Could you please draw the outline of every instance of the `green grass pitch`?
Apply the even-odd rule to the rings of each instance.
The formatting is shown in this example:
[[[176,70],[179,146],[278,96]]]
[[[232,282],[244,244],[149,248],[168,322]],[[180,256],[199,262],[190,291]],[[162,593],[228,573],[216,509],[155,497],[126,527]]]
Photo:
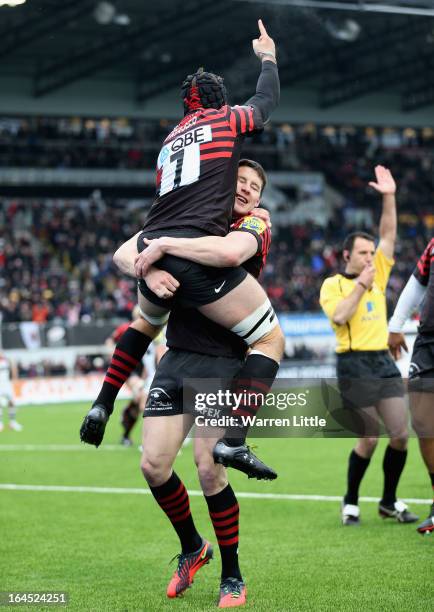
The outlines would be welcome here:
[[[167,564],[178,551],[178,541],[166,518],[150,495],[83,492],[51,492],[0,489],[0,591],[68,591],[70,599],[67,609],[100,611],[215,610],[218,592],[220,563],[217,545],[215,559],[198,573],[194,584],[182,598],[172,601],[165,597],[165,589],[174,567]],[[432,609],[434,593],[433,565],[434,537],[417,535],[414,525],[403,525],[379,519],[375,503],[361,502],[362,526],[358,529],[341,527],[338,502],[241,498],[240,564],[248,589],[248,602],[244,609],[257,611],[388,610],[424,611]],[[147,488],[139,469],[139,425],[134,432],[136,445],[130,449],[99,450],[79,444],[78,429],[88,406],[84,404],[66,404],[57,406],[21,408],[18,416],[25,429],[20,433],[7,430],[0,434],[0,484],[85,486],[94,487]],[[349,439],[260,439],[258,454],[277,470],[279,478],[273,483],[256,482],[231,471],[229,480],[236,492],[343,495],[347,456],[354,442]],[[414,438],[399,491],[400,497],[429,499],[430,487]],[[382,440],[362,485],[361,495],[380,497],[382,484],[382,456],[387,441]],[[199,490],[190,446],[178,458],[175,469],[190,490]],[[191,496],[191,508],[200,533],[216,543],[203,497]],[[120,440],[119,407],[108,428],[104,444],[115,445]],[[23,449],[20,445],[75,445],[61,450]],[[429,505],[412,505],[412,510],[425,519]],[[37,606],[21,606],[17,609],[44,609]]]

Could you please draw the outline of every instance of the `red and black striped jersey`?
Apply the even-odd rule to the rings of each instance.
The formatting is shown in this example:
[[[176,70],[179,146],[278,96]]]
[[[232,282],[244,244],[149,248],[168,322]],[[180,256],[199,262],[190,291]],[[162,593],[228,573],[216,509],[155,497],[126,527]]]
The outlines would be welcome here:
[[[165,140],[157,160],[156,198],[151,208],[143,229],[148,232],[155,232],[171,230],[196,229],[198,233],[222,236],[227,234],[231,218],[236,186],[237,173],[242,141],[245,136],[261,129],[263,125],[261,114],[252,106],[239,106],[231,107],[226,105],[220,109],[200,109],[186,116],[172,131]]]
[[[254,216],[248,215],[237,220],[230,226],[230,231],[242,231],[250,233],[255,237],[258,243],[258,250],[250,259],[244,262],[243,266],[250,274],[256,278],[258,278],[262,270],[265,265],[271,242],[271,232],[264,221]]]
[[[414,276],[423,286],[427,287],[427,291],[425,297],[420,315],[420,326],[419,330],[422,332],[434,332],[434,237],[429,243],[423,253],[418,262],[414,272]]]

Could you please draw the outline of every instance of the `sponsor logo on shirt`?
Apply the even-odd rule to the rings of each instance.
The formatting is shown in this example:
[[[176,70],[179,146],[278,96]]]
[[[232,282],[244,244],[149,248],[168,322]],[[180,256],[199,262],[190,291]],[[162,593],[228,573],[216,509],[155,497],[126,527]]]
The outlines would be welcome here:
[[[246,217],[244,221],[240,224],[239,229],[245,229],[254,231],[259,234],[263,233],[266,229],[266,223],[262,220],[256,217],[250,216],[251,217]]]

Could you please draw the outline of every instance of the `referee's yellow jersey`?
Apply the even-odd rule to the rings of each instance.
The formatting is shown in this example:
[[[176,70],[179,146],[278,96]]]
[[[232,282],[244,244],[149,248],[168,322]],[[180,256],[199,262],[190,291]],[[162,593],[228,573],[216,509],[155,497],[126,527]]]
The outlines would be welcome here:
[[[374,258],[375,275],[372,290],[365,291],[352,318],[342,325],[333,324],[332,318],[338,303],[352,292],[356,283],[356,279],[342,274],[337,274],[326,279],[321,287],[320,298],[321,307],[329,319],[335,332],[337,341],[336,352],[341,353],[352,351],[375,351],[388,349],[387,341],[388,337],[386,302],[386,287],[394,261],[387,258],[380,248],[377,248]]]

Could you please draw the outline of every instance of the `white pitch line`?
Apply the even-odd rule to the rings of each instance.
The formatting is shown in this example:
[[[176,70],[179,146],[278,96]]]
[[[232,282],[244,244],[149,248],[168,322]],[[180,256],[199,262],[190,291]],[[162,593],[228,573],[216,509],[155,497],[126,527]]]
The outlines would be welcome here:
[[[41,451],[45,452],[58,451],[93,451],[94,449],[90,445],[82,444],[73,445],[63,444],[42,445],[30,444],[22,444],[0,445],[0,451],[6,452],[9,451]],[[101,446],[98,450],[98,452],[105,451],[119,451],[124,452],[130,449],[119,444],[120,445],[108,445]]]
[[[119,494],[148,495],[152,494],[148,488],[124,488],[102,487],[76,486],[46,485],[30,485],[10,484],[4,483],[0,485],[0,490],[19,491],[50,492],[94,493],[101,494]],[[302,495],[304,494],[279,494],[265,493],[243,492],[236,492],[238,498],[255,499],[284,500],[295,501],[307,501],[338,502],[342,501],[342,496]],[[431,499],[408,498],[403,500],[403,502],[423,505],[432,503]],[[379,499],[375,497],[359,497],[360,501],[367,502],[378,503]],[[190,496],[203,496],[202,491],[193,490],[188,492]]]

